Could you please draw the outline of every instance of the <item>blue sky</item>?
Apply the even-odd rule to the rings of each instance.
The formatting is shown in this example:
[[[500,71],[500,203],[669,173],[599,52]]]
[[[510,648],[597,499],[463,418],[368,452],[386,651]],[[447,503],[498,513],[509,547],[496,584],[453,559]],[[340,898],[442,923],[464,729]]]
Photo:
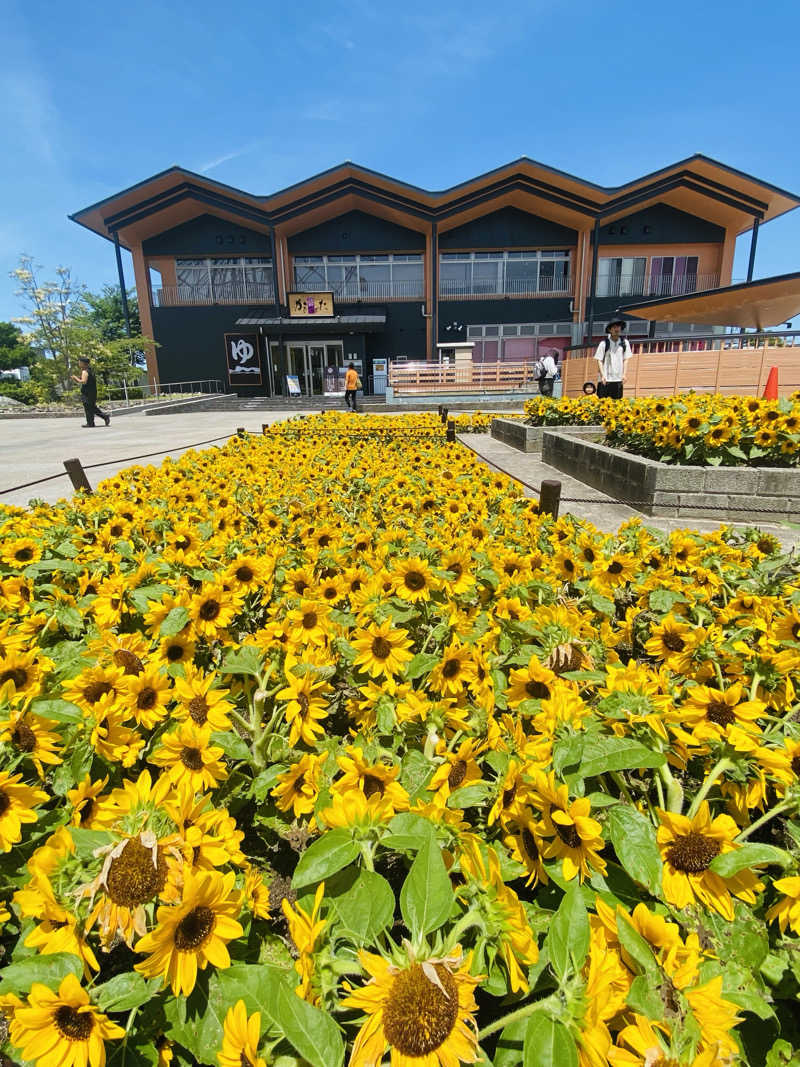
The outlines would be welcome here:
[[[797,133],[797,53],[800,7],[795,0],[771,0],[756,6],[742,0],[675,0],[669,5],[581,0],[570,2],[367,0],[307,0],[302,5],[198,0],[191,4],[141,0],[135,5],[2,0],[3,62],[0,68],[0,133],[4,159],[0,174],[0,320],[22,312],[9,275],[22,251],[33,255],[49,277],[57,265],[69,265],[78,279],[94,289],[116,279],[113,246],[69,221],[67,215],[175,163],[263,195],[348,159],[427,188],[444,188],[524,154],[600,184],[616,185],[699,151],[795,192],[800,191],[800,146]],[[800,270],[800,209],[761,228],[756,276]],[[740,240],[733,275],[745,275],[748,237]],[[133,282],[130,258],[124,256],[128,283]]]

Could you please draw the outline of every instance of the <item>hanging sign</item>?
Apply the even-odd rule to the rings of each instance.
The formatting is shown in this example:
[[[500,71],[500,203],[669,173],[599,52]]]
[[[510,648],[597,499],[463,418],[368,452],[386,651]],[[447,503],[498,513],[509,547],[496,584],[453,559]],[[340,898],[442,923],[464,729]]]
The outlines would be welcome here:
[[[231,385],[262,385],[261,369],[258,348],[258,338],[256,334],[233,334],[225,333],[225,340],[228,376]]]
[[[290,293],[286,294],[290,318],[304,318],[333,317],[333,292],[307,293]]]

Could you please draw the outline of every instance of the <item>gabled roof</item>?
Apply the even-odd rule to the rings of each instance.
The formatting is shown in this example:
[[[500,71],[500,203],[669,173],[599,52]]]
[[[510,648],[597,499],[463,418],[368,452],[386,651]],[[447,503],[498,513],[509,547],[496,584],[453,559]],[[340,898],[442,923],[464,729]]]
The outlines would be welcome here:
[[[117,231],[121,244],[128,246],[207,211],[263,229],[275,224],[290,233],[307,227],[337,204],[344,210],[358,207],[394,218],[414,228],[427,230],[433,221],[443,230],[508,203],[557,219],[574,228],[587,228],[596,220],[611,221],[649,203],[662,201],[740,233],[750,228],[754,219],[764,222],[800,205],[800,197],[699,153],[617,187],[604,187],[524,157],[443,190],[429,191],[348,161],[271,194],[255,195],[175,165],[71,215],[72,220],[107,238]]]

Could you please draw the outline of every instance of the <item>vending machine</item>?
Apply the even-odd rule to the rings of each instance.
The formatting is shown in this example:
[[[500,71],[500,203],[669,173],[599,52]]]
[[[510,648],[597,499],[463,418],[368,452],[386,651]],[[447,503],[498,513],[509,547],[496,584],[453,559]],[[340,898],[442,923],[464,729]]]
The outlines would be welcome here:
[[[373,361],[373,390],[375,395],[385,395],[388,383],[388,360],[384,358],[375,358]]]

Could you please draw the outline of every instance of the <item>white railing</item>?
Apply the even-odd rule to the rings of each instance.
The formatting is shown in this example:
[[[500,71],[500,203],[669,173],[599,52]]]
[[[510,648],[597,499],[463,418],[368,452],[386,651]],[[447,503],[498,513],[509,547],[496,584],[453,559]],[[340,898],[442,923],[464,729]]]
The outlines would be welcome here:
[[[441,279],[439,285],[441,299],[469,297],[513,296],[517,297],[570,296],[573,291],[573,278],[560,278],[540,278],[536,280],[514,280],[508,279],[504,282],[497,280],[474,280],[470,282]]]
[[[192,396],[210,394],[219,394],[225,391],[221,380],[213,379],[151,383],[122,379],[109,383],[107,388],[109,399],[122,401],[125,405],[130,406],[136,402],[140,403],[159,398],[180,395]]]
[[[674,276],[652,275],[646,274],[621,277],[603,277],[597,279],[596,297],[664,297],[682,295],[717,288],[720,283],[720,277],[718,273],[710,274],[689,274]]]
[[[424,279],[411,280],[369,281],[361,279],[333,283],[311,282],[296,282],[293,291],[300,292],[333,292],[334,300],[342,302],[400,300],[419,300],[424,298]]]
[[[505,392],[512,391],[528,393],[538,392],[538,382],[533,361],[511,362],[474,363],[469,360],[450,363],[436,363],[419,361],[403,363],[389,362],[389,384],[396,394],[428,394],[462,392]]]
[[[153,305],[157,307],[180,306],[199,306],[219,304],[237,304],[270,303],[274,302],[274,289],[271,283],[246,282],[242,283],[208,284],[192,286],[186,285],[166,286],[153,290]]]

